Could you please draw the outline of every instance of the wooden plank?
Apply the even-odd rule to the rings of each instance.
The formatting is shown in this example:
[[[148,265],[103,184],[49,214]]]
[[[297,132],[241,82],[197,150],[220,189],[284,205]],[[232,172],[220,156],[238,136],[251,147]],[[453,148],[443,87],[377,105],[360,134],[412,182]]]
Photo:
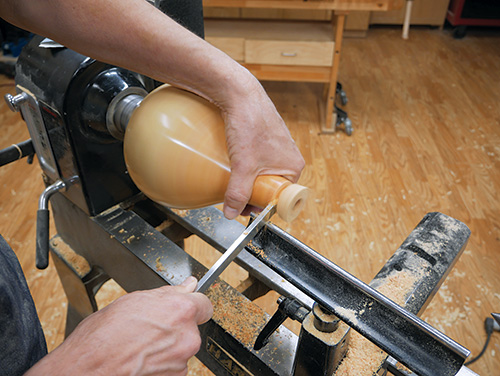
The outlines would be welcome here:
[[[326,102],[325,117],[324,123],[322,123],[321,130],[324,133],[331,133],[335,132],[336,126],[336,116],[333,115],[336,96],[336,91],[340,62],[340,53],[342,45],[343,33],[346,18],[346,14],[342,12],[336,12],[334,20],[335,24],[335,49],[331,66],[330,77],[328,88],[327,97],[325,98]]]
[[[287,9],[306,9],[329,10],[336,10],[353,11],[357,10],[370,11],[383,11],[402,6],[402,0],[340,0],[320,1],[310,0],[312,1],[294,0],[203,0],[203,5],[207,7],[228,7],[251,8]]]
[[[332,30],[330,22],[303,22],[263,20],[259,21],[253,20],[216,20],[210,19],[205,21],[205,34],[209,37],[221,37],[242,38],[256,40],[308,41],[323,42],[333,42]]]
[[[328,82],[330,75],[330,67],[315,67],[301,66],[279,65],[255,64],[242,64],[253,73],[259,80],[268,81],[285,81],[298,82],[302,81],[313,82]]]
[[[204,18],[239,18],[241,15],[241,9],[237,8],[219,7],[204,7],[203,12]]]
[[[445,20],[447,11],[448,10],[449,0],[422,0],[413,2],[411,13],[411,25],[427,25],[442,26]],[[370,24],[403,24],[405,8],[395,10],[390,10],[386,12],[376,12],[371,15]]]
[[[293,20],[307,20],[326,21],[330,19],[330,11],[326,10],[293,9],[270,9],[248,8],[241,9],[241,14],[242,18],[253,19],[270,19]]]

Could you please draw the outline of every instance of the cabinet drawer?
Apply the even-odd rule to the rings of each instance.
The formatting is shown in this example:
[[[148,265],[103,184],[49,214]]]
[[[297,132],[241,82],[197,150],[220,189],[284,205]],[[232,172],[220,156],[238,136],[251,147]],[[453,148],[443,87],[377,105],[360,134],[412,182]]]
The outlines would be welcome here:
[[[245,40],[245,62],[251,64],[266,64],[289,65],[326,66],[331,66],[334,52],[334,42],[302,41],[265,40]]]
[[[235,60],[249,64],[308,66],[328,67],[332,65],[334,49],[334,34],[330,22],[251,21],[219,20],[205,20],[205,35],[208,42],[225,52]]]
[[[244,38],[240,38],[224,37],[214,37],[208,36],[204,39],[208,42],[217,48],[221,50],[235,60],[239,62],[244,62],[245,55],[244,48],[245,42]]]

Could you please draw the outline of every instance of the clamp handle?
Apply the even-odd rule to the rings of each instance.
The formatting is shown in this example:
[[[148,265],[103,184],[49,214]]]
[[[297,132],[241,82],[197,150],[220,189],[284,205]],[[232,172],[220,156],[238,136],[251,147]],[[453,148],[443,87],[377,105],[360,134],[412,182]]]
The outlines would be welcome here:
[[[36,245],[36,267],[41,270],[47,268],[49,260],[49,214],[48,203],[50,198],[54,194],[68,187],[62,180],[59,180],[46,188],[39,198],[39,207],[37,212]]]
[[[49,242],[49,209],[38,209],[37,213],[36,236],[36,267],[39,269],[43,269],[47,268],[49,262],[48,258]]]
[[[279,305],[277,310],[262,330],[255,341],[254,348],[257,351],[263,348],[268,342],[270,337],[288,317],[296,321],[302,322],[310,311],[294,298],[281,296],[278,302]]]

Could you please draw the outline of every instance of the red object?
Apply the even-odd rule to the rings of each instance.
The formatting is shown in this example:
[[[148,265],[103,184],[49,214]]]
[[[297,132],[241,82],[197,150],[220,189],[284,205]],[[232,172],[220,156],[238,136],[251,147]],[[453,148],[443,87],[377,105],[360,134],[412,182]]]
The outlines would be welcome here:
[[[447,14],[447,20],[454,26],[500,26],[500,1],[496,0],[451,0]]]

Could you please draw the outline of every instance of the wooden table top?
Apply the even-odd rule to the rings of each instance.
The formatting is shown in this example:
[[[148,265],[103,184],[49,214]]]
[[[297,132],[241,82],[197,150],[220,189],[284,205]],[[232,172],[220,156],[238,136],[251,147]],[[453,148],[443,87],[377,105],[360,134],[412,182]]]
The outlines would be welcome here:
[[[394,9],[398,9],[403,6],[404,0],[306,0],[218,0],[203,0],[203,5],[207,7],[230,7],[253,8],[295,9],[309,9],[328,10],[351,11],[384,11]]]

